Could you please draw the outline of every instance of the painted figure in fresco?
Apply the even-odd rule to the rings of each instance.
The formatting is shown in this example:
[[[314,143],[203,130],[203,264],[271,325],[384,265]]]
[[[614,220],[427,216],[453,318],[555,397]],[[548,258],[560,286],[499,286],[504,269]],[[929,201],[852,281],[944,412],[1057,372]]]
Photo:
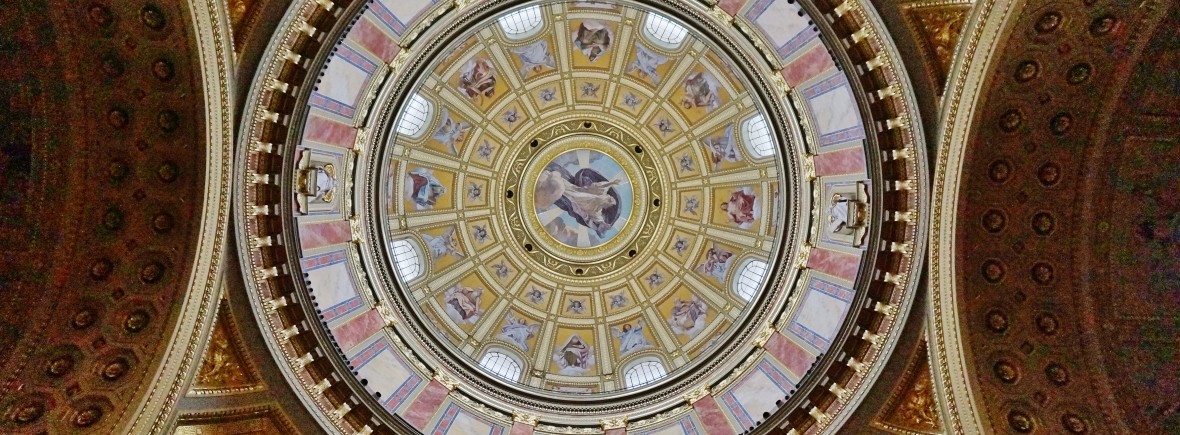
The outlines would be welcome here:
[[[460,250],[458,242],[458,238],[455,234],[456,230],[454,226],[450,226],[445,232],[438,236],[432,236],[428,234],[422,234],[423,239],[425,240],[427,249],[434,261],[436,261],[447,255],[451,255],[457,258],[461,258],[465,256]]]
[[[572,334],[568,340],[553,353],[553,360],[559,368],[559,374],[566,375],[581,375],[586,373],[595,362],[592,347],[587,344],[578,334]]]
[[[683,255],[688,247],[688,240],[684,238],[678,237],[672,248],[678,255]]]
[[[626,106],[632,110],[635,110],[639,104],[641,104],[639,97],[632,93],[628,92],[624,97],[623,102]]]
[[[864,218],[860,203],[845,196],[839,193],[834,193],[829,206],[829,215],[828,230],[831,233],[848,234],[853,234],[852,228],[863,226]]]
[[[570,246],[577,246],[578,242],[578,233],[567,226],[564,220],[560,219],[555,219],[544,225],[547,232],[560,242]]]
[[[612,228],[619,217],[620,211],[619,206],[620,198],[614,187],[620,185],[621,179],[609,180],[592,168],[583,168],[573,175],[561,165],[549,164],[538,180],[536,187],[536,209],[544,210],[553,205],[565,211],[580,224],[594,231],[600,238],[605,236],[606,231]]]
[[[525,294],[533,304],[538,304],[544,301],[544,293],[540,290],[534,286]]]
[[[457,145],[461,144],[465,139],[466,134],[472,127],[471,125],[455,119],[451,117],[447,108],[443,106],[441,114],[441,122],[439,126],[432,135],[432,138],[440,142],[446,146],[449,153],[458,156],[458,150]]]
[[[495,275],[501,280],[507,279],[512,271],[510,267],[502,261],[500,263],[492,265]]]
[[[748,187],[743,187],[732,192],[730,197],[727,201],[720,203],[720,209],[727,213],[729,221],[735,224],[740,228],[744,229],[748,229],[753,226],[757,212],[758,205],[756,196],[752,188]]]
[[[506,316],[505,323],[500,329],[498,337],[515,344],[523,350],[529,352],[529,347],[527,341],[536,335],[540,327],[540,323],[529,324],[526,319],[517,318],[512,312]]]
[[[490,98],[495,96],[495,88],[498,78],[493,66],[489,60],[481,58],[474,58],[466,63],[461,69],[458,85],[459,91],[469,98],[474,99]]]
[[[688,153],[684,153],[679,159],[679,166],[681,172],[692,172],[694,169],[694,165],[692,157]]]
[[[520,71],[522,77],[528,76],[529,72],[538,73],[548,68],[550,69],[555,68],[555,61],[549,50],[547,40],[541,40],[525,47],[513,48],[510,50],[516,54],[522,64]]]
[[[664,276],[657,271],[653,271],[646,279],[649,288],[654,288],[660,286],[664,281]]]
[[[556,97],[556,93],[554,88],[546,88],[542,89],[538,95],[542,102],[547,103],[554,101]]]
[[[720,170],[722,162],[738,162],[739,156],[733,132],[733,125],[731,124],[726,127],[723,134],[719,136],[707,137],[701,140],[706,149],[710,154],[714,170]]]
[[[641,44],[636,44],[636,60],[627,69],[628,73],[634,72],[641,76],[646,78],[654,85],[659,85],[661,80],[658,73],[658,68],[669,60],[668,58],[652,52]]]
[[[472,230],[472,234],[477,243],[483,243],[489,240],[489,234],[486,226],[482,225],[474,225]]]
[[[703,262],[698,266],[698,270],[702,273],[715,279],[720,282],[724,282],[726,278],[726,274],[730,265],[729,260],[734,256],[733,252],[725,250],[715,245],[706,252],[706,256]]]
[[[710,72],[700,71],[689,75],[684,81],[683,86],[685,93],[681,101],[682,106],[686,109],[702,108],[709,112],[720,106],[720,98],[718,92],[720,88],[718,81]]]
[[[514,107],[507,110],[503,115],[503,119],[510,127],[514,124],[520,120],[519,111]]]
[[[485,139],[479,146],[477,149],[478,157],[486,161],[490,161],[492,155],[496,148],[493,146]]]
[[[529,292],[526,292],[525,296],[529,296],[529,302],[537,304],[541,303],[545,301],[545,294],[541,291],[536,286],[532,286],[529,290]]]
[[[473,324],[478,321],[484,310],[480,306],[480,299],[484,290],[481,288],[466,287],[461,285],[455,285],[444,293],[445,310],[451,319],[460,324]]]
[[[627,303],[627,297],[621,293],[610,296],[610,305],[612,309],[616,309],[625,307]]]
[[[483,186],[479,184],[473,182],[469,183],[468,190],[468,198],[473,201],[477,201],[482,198],[482,194]]]
[[[430,169],[419,167],[408,173],[406,182],[407,186],[407,196],[413,203],[416,210],[425,210],[432,209],[439,199],[447,190],[435,176]]]
[[[613,32],[606,24],[599,21],[591,20],[582,21],[577,30],[572,36],[574,46],[585,54],[590,62],[593,62],[610,49],[613,42]]]
[[[587,82],[581,85],[582,96],[589,97],[597,97],[597,93],[601,85],[593,83]]]
[[[585,303],[583,299],[570,299],[569,303],[566,310],[575,314],[583,314],[585,310]]]
[[[702,331],[706,325],[707,317],[707,305],[696,296],[692,295],[688,301],[677,298],[668,316],[667,321],[672,331],[676,334],[694,337]]]
[[[672,125],[671,121],[667,118],[661,117],[658,121],[656,125],[657,129],[661,132],[662,135],[666,135],[674,132],[675,130]]]
[[[685,203],[684,212],[694,215],[698,214],[699,206],[699,198],[694,196],[687,199]]]
[[[620,340],[619,352],[620,356],[624,356],[632,352],[648,348],[652,346],[648,340],[644,335],[643,330],[645,325],[643,320],[639,320],[633,328],[631,324],[624,324],[622,328],[612,327],[612,334]]]

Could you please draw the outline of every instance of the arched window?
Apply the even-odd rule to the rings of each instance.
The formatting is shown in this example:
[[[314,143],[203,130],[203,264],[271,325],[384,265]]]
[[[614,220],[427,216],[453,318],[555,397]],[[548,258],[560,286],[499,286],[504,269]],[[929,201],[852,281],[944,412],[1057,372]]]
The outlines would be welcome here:
[[[637,363],[625,370],[623,378],[624,382],[624,387],[628,389],[637,387],[651,383],[666,376],[667,372],[665,368],[661,362],[653,360],[645,360]]]
[[[522,370],[521,364],[514,358],[507,354],[494,350],[490,350],[484,354],[479,363],[482,367],[503,378],[514,381],[519,381]]]
[[[668,48],[675,49],[684,41],[688,33],[687,29],[663,16],[653,12],[647,14],[645,21],[644,28],[646,33],[657,42]]]
[[[398,273],[404,281],[408,283],[419,276],[422,272],[422,266],[419,253],[409,241],[402,239],[391,242],[391,250]]]
[[[431,115],[432,105],[427,99],[417,94],[413,94],[407,104],[400,120],[397,125],[396,129],[399,134],[411,137],[411,138],[419,136],[425,129],[425,127]]]
[[[738,296],[747,301],[751,301],[760,289],[767,272],[767,263],[760,260],[750,260],[743,264],[737,273],[738,278],[734,290]]]
[[[499,24],[504,33],[512,39],[523,39],[533,35],[542,27],[543,19],[541,13],[540,6],[532,6],[509,13],[498,19]]]
[[[760,158],[772,156],[775,152],[775,145],[765,118],[761,113],[745,121],[743,125],[743,133],[744,143],[747,149],[754,158]]]

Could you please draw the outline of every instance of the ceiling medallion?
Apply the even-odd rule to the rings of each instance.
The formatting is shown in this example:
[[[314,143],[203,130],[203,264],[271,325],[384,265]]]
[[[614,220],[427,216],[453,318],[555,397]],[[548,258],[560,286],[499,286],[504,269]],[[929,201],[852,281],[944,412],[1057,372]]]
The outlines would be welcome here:
[[[661,197],[666,196],[651,148],[647,151],[634,136],[601,120],[583,120],[573,119],[546,128],[519,151],[506,176],[508,189],[505,195],[508,230],[524,255],[536,261],[556,277],[593,278],[619,271],[642,252],[652,240],[661,215]]]

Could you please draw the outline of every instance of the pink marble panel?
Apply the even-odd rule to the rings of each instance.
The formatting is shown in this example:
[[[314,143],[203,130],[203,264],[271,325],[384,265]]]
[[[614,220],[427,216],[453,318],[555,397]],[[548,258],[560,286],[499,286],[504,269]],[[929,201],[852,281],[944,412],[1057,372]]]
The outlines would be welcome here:
[[[299,236],[302,249],[307,250],[346,242],[352,239],[351,228],[349,222],[342,220],[338,221],[322,222],[299,225]]]
[[[332,333],[340,348],[346,352],[358,344],[379,331],[384,327],[385,323],[381,315],[375,310],[370,310],[361,315],[333,328]]]
[[[426,425],[440,409],[442,404],[449,394],[449,390],[443,385],[436,380],[431,380],[425,389],[414,399],[413,403],[403,416],[408,423],[420,430],[426,431]]]
[[[805,349],[789,339],[779,332],[775,332],[767,342],[764,348],[767,352],[787,368],[797,379],[802,378],[816,358],[811,354]]]
[[[817,248],[812,249],[807,263],[807,267],[824,273],[851,281],[855,280],[859,271],[860,263],[860,255],[853,255],[821,248]]]
[[[626,433],[626,428],[617,428],[615,429],[611,429],[604,432],[604,435],[625,435]]]
[[[718,6],[730,15],[737,15],[740,10],[749,0],[721,0],[718,4]]]
[[[694,409],[697,413],[707,435],[735,435],[736,432],[716,401],[713,396],[706,396],[693,404]]]
[[[349,125],[329,119],[312,115],[308,117],[304,132],[304,139],[324,144],[350,149],[354,147],[356,139],[357,130]]]
[[[523,423],[516,422],[513,425],[509,434],[510,435],[532,435],[534,432],[534,427]]]
[[[382,31],[368,18],[366,13],[366,17],[359,19],[350,32],[348,38],[354,40],[359,45],[370,52],[376,55],[382,60],[386,62],[390,62],[398,52],[401,49],[389,35]]]
[[[814,162],[817,176],[867,173],[867,169],[864,151],[862,147],[854,147],[837,151],[824,153],[817,155]]]
[[[835,67],[834,61],[827,51],[823,44],[815,44],[813,47],[789,63],[782,71],[782,75],[790,86],[797,87],[802,84],[815,77],[819,76],[831,68]]]

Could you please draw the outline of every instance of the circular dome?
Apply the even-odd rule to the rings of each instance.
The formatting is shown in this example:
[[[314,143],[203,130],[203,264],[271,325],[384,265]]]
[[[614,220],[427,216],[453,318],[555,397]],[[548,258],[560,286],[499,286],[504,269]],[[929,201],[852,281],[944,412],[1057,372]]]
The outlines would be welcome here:
[[[492,379],[546,397],[583,400],[661,385],[690,375],[711,373],[718,351],[743,331],[746,342],[761,318],[756,302],[773,305],[784,301],[773,292],[762,299],[766,279],[781,275],[779,259],[798,229],[798,207],[787,210],[788,199],[798,188],[799,153],[771,119],[783,119],[778,94],[739,51],[723,49],[696,26],[629,3],[550,2],[501,12],[467,27],[415,65],[404,82],[388,87],[375,104],[391,107],[374,156],[384,183],[373,217],[378,223],[389,270],[398,270],[395,284],[386,288],[396,305],[405,307],[406,324],[461,370],[497,374]],[[506,356],[496,365],[480,364],[490,353]],[[634,372],[644,362],[660,374]]]
[[[443,433],[456,424],[491,433],[603,433],[612,429],[746,431],[770,414],[775,428],[822,429],[848,416],[882,368],[912,302],[921,251],[925,158],[909,85],[890,60],[897,56],[872,35],[877,23],[866,8],[840,9],[835,20],[812,20],[815,5],[785,0],[719,4],[655,0],[507,2],[483,1],[374,0],[351,3],[308,2],[289,9],[255,79],[244,118],[238,227],[247,287],[264,336],[289,381],[323,424],[344,432]],[[853,52],[826,42],[842,37],[861,42]]]

